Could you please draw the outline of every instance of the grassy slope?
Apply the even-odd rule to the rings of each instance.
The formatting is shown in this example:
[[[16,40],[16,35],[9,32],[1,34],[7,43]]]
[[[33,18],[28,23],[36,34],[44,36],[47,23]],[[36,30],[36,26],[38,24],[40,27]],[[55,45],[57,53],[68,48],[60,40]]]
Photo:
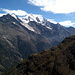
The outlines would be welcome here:
[[[73,37],[69,37],[67,38],[63,41],[58,46],[54,47],[49,50],[44,50],[44,51],[37,54],[33,54],[28,57],[29,58],[21,62],[5,74],[3,75],[75,75],[75,36],[71,36]]]

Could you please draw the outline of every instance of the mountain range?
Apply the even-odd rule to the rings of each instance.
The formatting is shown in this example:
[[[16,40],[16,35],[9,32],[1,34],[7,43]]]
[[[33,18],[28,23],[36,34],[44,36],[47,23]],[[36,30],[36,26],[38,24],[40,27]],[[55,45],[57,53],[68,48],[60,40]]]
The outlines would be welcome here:
[[[69,28],[61,26],[58,22],[57,24],[52,23],[49,21],[40,16],[35,15],[31,14],[24,15],[26,16],[24,17],[18,17],[17,15],[13,14],[9,15],[11,14],[5,14],[7,15],[2,15],[4,16],[0,17],[0,73],[1,75],[3,71],[4,72],[11,68],[11,67],[15,65],[19,62],[26,58],[31,54],[40,52],[44,50],[49,49],[54,46],[56,46],[65,38],[72,35],[75,35],[75,28],[71,27],[67,27]]]

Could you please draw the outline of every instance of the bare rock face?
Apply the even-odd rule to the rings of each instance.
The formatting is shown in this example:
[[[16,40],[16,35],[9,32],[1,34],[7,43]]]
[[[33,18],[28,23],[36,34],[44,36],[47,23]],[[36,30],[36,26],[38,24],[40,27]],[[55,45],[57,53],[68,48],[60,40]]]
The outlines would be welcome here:
[[[27,59],[21,62],[12,69],[5,74],[3,75],[75,75],[75,36],[72,36],[65,39],[65,40],[61,42],[58,46],[54,47],[50,48],[52,49],[42,51],[42,52],[35,54],[30,55]]]

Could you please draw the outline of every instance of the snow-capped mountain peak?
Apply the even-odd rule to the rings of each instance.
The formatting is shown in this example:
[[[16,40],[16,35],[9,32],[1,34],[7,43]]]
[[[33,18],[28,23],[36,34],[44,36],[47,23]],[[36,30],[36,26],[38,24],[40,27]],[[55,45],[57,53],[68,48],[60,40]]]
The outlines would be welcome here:
[[[19,18],[13,13],[10,15],[16,19]]]
[[[20,17],[20,18],[23,22],[27,23],[31,21],[34,21],[38,23],[44,24],[44,18],[40,15],[31,14],[27,14],[23,17]]]
[[[52,30],[51,26],[49,25],[45,25],[47,24],[47,20],[42,17],[42,15],[31,14],[27,14],[23,17],[20,17],[20,18],[23,22],[24,23],[23,26],[25,23],[29,23],[30,21],[34,21],[41,24],[42,25],[43,25],[48,29]]]
[[[18,21],[29,30],[30,30],[37,33],[35,29],[27,23],[31,22],[29,21],[34,21],[44,26],[48,29],[52,30],[52,27],[46,23],[49,22],[41,16],[43,15],[30,14],[25,14],[25,16],[24,17],[20,17],[16,16],[14,13],[10,15],[13,17]]]

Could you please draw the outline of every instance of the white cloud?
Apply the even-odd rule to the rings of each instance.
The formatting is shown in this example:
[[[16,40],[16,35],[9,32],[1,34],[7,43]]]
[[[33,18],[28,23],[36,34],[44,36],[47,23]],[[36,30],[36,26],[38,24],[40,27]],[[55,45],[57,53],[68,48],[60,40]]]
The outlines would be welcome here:
[[[36,6],[39,6],[41,10],[46,11],[52,12],[56,14],[58,13],[62,13],[65,14],[75,12],[75,0],[28,0],[30,4],[32,4]]]
[[[46,19],[52,23],[57,24],[56,20],[55,22],[54,20],[55,19]]]
[[[74,26],[75,24],[75,23],[73,23],[69,20],[67,21],[59,22],[59,24],[60,24],[67,27],[72,26]]]
[[[6,14],[0,14],[0,17],[4,15]]]
[[[12,14],[13,13],[19,16],[23,16],[27,14],[25,11],[21,10],[14,10],[2,9],[1,7],[0,11],[4,11],[6,13]]]

